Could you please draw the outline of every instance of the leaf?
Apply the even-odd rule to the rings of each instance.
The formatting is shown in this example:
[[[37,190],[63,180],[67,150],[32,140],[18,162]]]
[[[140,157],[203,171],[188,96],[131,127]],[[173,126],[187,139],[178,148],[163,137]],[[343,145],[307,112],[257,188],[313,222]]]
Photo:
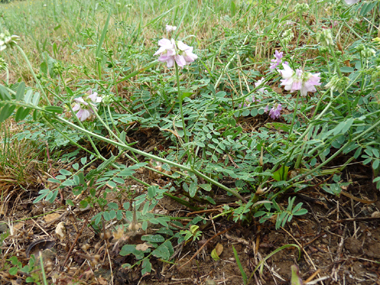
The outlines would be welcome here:
[[[149,210],[150,203],[146,202],[144,205],[142,212],[142,215],[145,215]]]
[[[196,195],[198,187],[197,183],[196,182],[192,182],[190,185],[189,190],[189,194],[191,198],[192,196],[192,198]]]
[[[141,237],[141,240],[153,243],[158,243],[166,241],[164,240],[166,239],[162,236],[158,234],[154,235],[145,235]]]
[[[375,159],[377,160],[374,160],[372,164],[372,168],[375,170],[379,168],[380,163],[380,159]]]
[[[58,190],[53,191],[55,192],[50,192],[47,196],[45,200],[51,203],[53,203],[55,200],[58,194]]]
[[[174,253],[174,249],[171,242],[169,241],[171,240],[166,240],[163,244],[168,250],[170,254],[170,255],[169,259]]]
[[[2,100],[6,101],[11,100],[11,96],[10,96],[8,91],[4,86],[0,85],[0,96]]]
[[[9,104],[5,104],[3,108],[1,109],[0,116],[0,123],[4,121],[9,118],[15,109],[16,107],[15,105],[11,105],[11,107]]]
[[[152,266],[149,260],[150,259],[144,259],[142,266],[142,269],[141,273],[143,277],[146,274],[151,272],[152,268]]]
[[[108,205],[108,207],[111,211],[113,209],[114,210],[118,210],[119,209],[118,204],[114,202],[110,202]]]
[[[103,212],[103,216],[106,221],[110,221],[111,219],[110,213],[108,212]]]
[[[304,284],[301,277],[300,276],[298,267],[296,265],[292,265],[291,268],[291,273],[292,271],[291,278],[291,285],[302,285]]]
[[[354,119],[352,118],[350,118],[345,121],[343,121],[336,126],[333,130],[334,135],[340,134],[340,133],[344,134],[349,130],[352,125],[354,121]]]
[[[223,245],[219,243],[218,243],[214,249],[213,249],[211,253],[211,257],[216,261],[218,261],[220,258],[221,253],[222,255],[223,249]]]
[[[136,250],[136,245],[127,244],[123,246],[119,254],[122,256],[125,256],[135,252]]]
[[[123,208],[126,210],[128,210],[130,206],[130,203],[129,202],[125,202],[124,204],[123,202]]]
[[[243,268],[241,263],[237,252],[233,245],[232,246],[232,247],[234,254],[235,259],[241,274],[243,279],[243,283],[246,284],[248,284],[248,279],[246,274]]]
[[[16,101],[20,101],[23,98],[25,90],[25,83],[23,82],[21,82],[18,87],[17,89],[16,96]]]
[[[231,0],[230,5],[231,16],[234,17],[236,13],[236,6],[235,2]]]
[[[182,100],[187,97],[190,97],[193,93],[189,91],[183,91],[182,90],[181,95]]]
[[[153,199],[155,197],[156,193],[156,188],[155,186],[151,186],[147,188],[148,192],[148,197]]]
[[[53,113],[55,113],[62,114],[64,110],[62,107],[56,106],[46,106],[44,107],[45,111],[47,111]]]
[[[82,157],[81,160],[82,165],[85,165],[87,161],[87,157]]]
[[[30,108],[26,108],[20,107],[17,111],[15,117],[15,121],[18,122],[24,119],[29,113],[31,109]]]
[[[71,172],[65,169],[62,169],[58,171],[63,175],[68,176],[70,176],[72,173]]]
[[[32,104],[36,106],[37,106],[40,100],[40,93],[38,92],[36,92],[33,97],[33,99]]]
[[[207,191],[211,191],[211,187],[212,188],[210,184],[201,184],[199,185],[203,190]]]
[[[113,181],[120,184],[124,184],[125,183],[124,179],[117,177],[115,177],[114,176]]]
[[[12,275],[16,275],[18,270],[18,268],[16,267],[11,268],[9,270],[9,274]]]
[[[160,258],[166,260],[168,260],[170,257],[170,253],[167,247],[163,244],[160,245],[160,246],[155,249],[152,253],[155,257]]]
[[[32,98],[33,92],[31,89],[27,91],[24,98],[25,103],[30,104]]]
[[[273,178],[277,181],[286,181],[288,174],[289,167],[285,166],[282,166],[282,167],[273,173]]]
[[[50,192],[50,190],[48,189],[44,189],[39,191],[40,196],[37,197],[33,202],[33,204],[36,204],[37,203],[46,197]]]

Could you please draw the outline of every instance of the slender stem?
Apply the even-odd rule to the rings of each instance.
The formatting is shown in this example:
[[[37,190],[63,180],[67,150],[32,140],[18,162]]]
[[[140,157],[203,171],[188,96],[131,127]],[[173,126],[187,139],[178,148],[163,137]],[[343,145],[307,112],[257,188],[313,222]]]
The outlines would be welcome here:
[[[369,132],[380,125],[380,120],[377,122],[369,128],[361,133],[351,140],[350,140],[345,144],[330,157],[322,163],[320,164],[316,167],[304,174],[299,175],[289,180],[288,182],[291,182],[303,177],[305,177],[313,173],[327,164],[331,161],[341,153],[345,147],[353,141],[355,141],[362,137]]]
[[[180,107],[180,111],[182,120],[182,126],[184,133],[185,142],[188,143],[188,139],[186,131],[186,127],[184,119],[182,104],[182,99],[183,101],[182,95],[180,90],[180,86],[179,73],[178,66],[176,62],[175,64],[176,78],[178,90],[178,98]]]
[[[49,105],[51,105],[51,104],[43,88],[40,83],[39,79],[37,79],[36,75],[28,58],[22,48],[17,45],[16,46],[17,48],[24,58],[36,82],[42,93],[42,94]]]
[[[61,117],[57,116],[56,119],[61,122],[66,124],[71,127],[89,136],[91,136],[100,140],[127,150],[138,154],[155,160],[164,163],[166,163],[172,166],[191,172],[201,177],[207,181],[244,201],[246,200],[234,189],[231,189],[198,171],[187,166],[179,164],[152,154],[133,148],[123,142],[117,142],[97,134],[90,131],[82,127],[78,126],[73,123],[68,121]]]
[[[336,69],[339,75],[340,79],[343,79],[343,75],[340,69],[336,55],[333,47],[330,44],[329,48],[330,46],[331,55],[332,53]],[[351,102],[349,100],[347,92],[347,89],[344,89],[344,92],[347,106],[349,114],[351,115]]]
[[[296,103],[294,109],[292,122],[289,132],[288,140],[288,144],[289,144],[291,136],[295,122],[296,117],[298,109],[298,105],[299,97],[300,92],[297,92]]]

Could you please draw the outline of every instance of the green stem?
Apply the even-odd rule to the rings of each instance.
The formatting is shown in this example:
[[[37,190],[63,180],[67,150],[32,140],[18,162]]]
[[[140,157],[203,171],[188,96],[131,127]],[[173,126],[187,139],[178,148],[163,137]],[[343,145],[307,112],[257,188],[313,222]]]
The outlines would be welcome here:
[[[184,170],[195,174],[218,187],[235,196],[241,200],[245,202],[245,199],[235,190],[227,187],[211,178],[208,177],[202,173],[197,170],[191,168],[187,166],[179,164],[152,154],[133,148],[123,142],[117,142],[97,134],[89,131],[82,127],[78,126],[73,123],[68,121],[61,117],[57,116],[56,119],[61,122],[89,136],[91,136],[100,140],[127,150],[149,158]]]
[[[178,98],[180,107],[180,111],[182,120],[182,126],[184,133],[185,142],[188,143],[188,139],[186,131],[186,127],[184,119],[182,104],[182,99],[183,101],[182,95],[180,89],[180,84],[179,75],[178,66],[176,62],[175,64],[176,78],[178,90]]]
[[[329,47],[334,60],[335,66],[340,78],[342,79],[343,77],[343,75],[340,69],[336,55],[334,50],[332,46],[330,45]],[[349,100],[347,92],[347,89],[345,89],[344,92],[347,106],[349,114],[350,116],[351,114],[351,102]]]
[[[292,122],[289,132],[288,140],[288,144],[289,146],[290,139],[293,129],[295,122],[296,117],[298,109],[298,105],[299,97],[300,92],[297,92],[296,103],[294,110]]]
[[[321,168],[330,162],[342,152],[344,148],[352,142],[357,140],[372,130],[380,125],[380,120],[377,122],[369,128],[361,133],[351,140],[350,140],[347,142],[338,150],[330,157],[327,160],[320,164],[315,168],[304,174],[299,175],[289,180],[288,182],[291,182],[300,179],[309,175],[313,173]]]
[[[17,45],[16,46],[17,48],[24,58],[37,84],[40,89],[42,94],[49,105],[51,105],[51,104],[43,88],[40,83],[39,79],[37,79],[36,75],[28,58],[22,48]]]

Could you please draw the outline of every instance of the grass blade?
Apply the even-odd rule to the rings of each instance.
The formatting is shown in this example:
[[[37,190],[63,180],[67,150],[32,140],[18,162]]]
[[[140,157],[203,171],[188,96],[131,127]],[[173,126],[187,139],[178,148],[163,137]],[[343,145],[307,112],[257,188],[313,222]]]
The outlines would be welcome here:
[[[233,250],[235,259],[241,273],[243,280],[243,282],[245,285],[248,284],[248,279],[246,274],[242,266],[237,252],[233,245],[232,246]]]

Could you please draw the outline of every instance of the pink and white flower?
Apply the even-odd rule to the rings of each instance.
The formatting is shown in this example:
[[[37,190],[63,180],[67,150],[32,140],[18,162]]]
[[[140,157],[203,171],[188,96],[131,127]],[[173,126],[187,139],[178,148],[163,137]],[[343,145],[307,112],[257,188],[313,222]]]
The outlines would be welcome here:
[[[77,118],[83,121],[90,117],[93,112],[94,114],[94,111],[98,111],[94,103],[99,103],[102,101],[102,97],[96,96],[99,94],[95,92],[93,94],[91,89],[84,96],[77,98],[73,100],[77,103],[72,107],[73,111],[78,111],[76,114]]]
[[[283,78],[280,85],[284,86],[284,89],[291,92],[291,93],[295,91],[300,90],[301,96],[306,96],[308,92],[317,92],[314,86],[321,85],[320,80],[320,73],[312,74],[308,72],[304,73],[301,69],[297,69],[295,73],[288,64],[283,63],[284,70],[278,70]]]
[[[158,59],[158,60],[162,62],[166,62],[168,68],[173,67],[176,53],[175,41],[173,39],[171,40],[165,39],[161,39],[158,43],[160,47],[159,50],[153,55],[160,55]]]
[[[175,63],[182,68],[187,65],[193,62],[193,61],[199,57],[193,53],[193,48],[187,45],[180,41],[176,42],[172,38],[171,40],[165,39],[161,39],[158,43],[160,47],[158,51],[153,55],[160,55],[158,60],[162,62],[166,62],[168,68],[172,67]]]

